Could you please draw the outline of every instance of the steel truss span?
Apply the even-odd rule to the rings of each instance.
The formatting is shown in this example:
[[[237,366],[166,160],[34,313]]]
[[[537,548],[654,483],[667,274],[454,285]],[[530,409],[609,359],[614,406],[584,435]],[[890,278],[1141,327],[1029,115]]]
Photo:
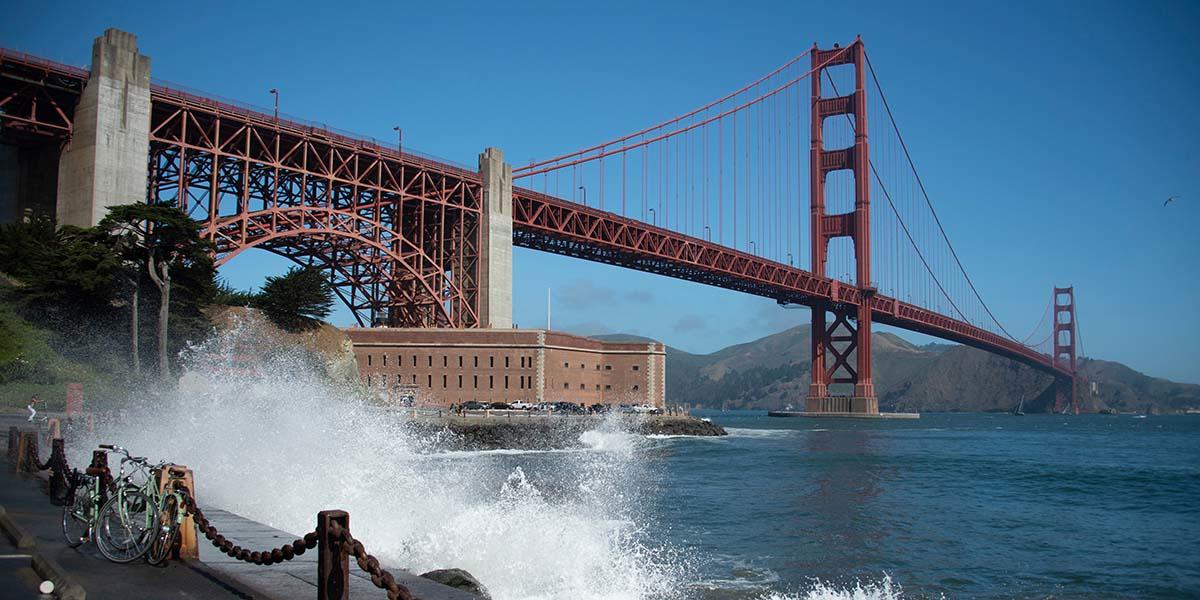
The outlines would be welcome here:
[[[867,298],[874,321],[961,343],[1005,356],[1047,372],[1063,376],[1071,375],[1066,365],[1053,363],[1050,357],[1026,346],[965,322],[880,294],[866,295],[856,287],[833,279],[818,277],[810,272],[611,213],[594,209],[521,188],[514,188],[514,243],[520,246],[625,267],[771,298],[779,302],[826,308],[836,313],[852,312]]]
[[[363,326],[380,323],[409,327],[478,327],[478,299],[481,185],[473,173],[322,132],[304,126],[156,86],[152,93],[149,165],[149,203],[174,205],[205,225],[204,233],[214,242],[218,266],[250,248],[264,249],[328,273],[335,291]]]

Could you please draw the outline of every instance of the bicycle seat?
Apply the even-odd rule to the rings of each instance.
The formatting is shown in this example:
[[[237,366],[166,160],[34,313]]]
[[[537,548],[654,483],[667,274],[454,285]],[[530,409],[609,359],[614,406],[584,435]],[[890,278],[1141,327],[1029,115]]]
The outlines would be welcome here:
[[[86,474],[90,476],[100,476],[105,473],[105,469],[97,467],[88,467],[85,471]]]
[[[176,477],[186,477],[186,470],[174,468],[169,468],[168,471],[171,476]]]

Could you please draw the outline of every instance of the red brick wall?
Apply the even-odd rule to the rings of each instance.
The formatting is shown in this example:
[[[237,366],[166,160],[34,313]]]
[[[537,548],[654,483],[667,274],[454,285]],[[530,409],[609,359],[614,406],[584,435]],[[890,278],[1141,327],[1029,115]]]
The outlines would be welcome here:
[[[545,401],[566,401],[578,403],[636,404],[649,403],[661,406],[664,398],[661,366],[665,361],[663,344],[629,343],[610,343],[562,333],[533,330],[486,330],[352,328],[345,330],[353,342],[361,378],[372,385],[390,388],[398,384],[416,384],[418,404],[445,406],[473,400],[486,402]],[[544,394],[538,387],[538,350],[543,350]]]

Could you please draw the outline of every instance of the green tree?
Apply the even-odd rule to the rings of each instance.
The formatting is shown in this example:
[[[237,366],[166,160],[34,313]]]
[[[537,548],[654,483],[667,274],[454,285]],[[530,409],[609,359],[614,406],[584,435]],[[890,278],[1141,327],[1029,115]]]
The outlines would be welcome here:
[[[139,204],[113,206],[97,228],[108,236],[113,253],[121,265],[120,271],[131,284],[130,298],[132,351],[136,353],[139,291],[147,280],[159,291],[157,334],[158,367],[161,377],[169,376],[170,338],[188,339],[207,329],[207,322],[200,309],[213,299],[216,289],[211,243],[201,237],[201,225],[174,207]],[[172,299],[172,288],[180,292]],[[177,316],[172,324],[172,311]]]
[[[334,299],[330,283],[318,269],[311,267],[290,269],[285,275],[268,277],[260,293],[255,298],[251,306],[261,309],[275,324],[288,331],[300,331],[317,327],[323,319],[330,314]]]

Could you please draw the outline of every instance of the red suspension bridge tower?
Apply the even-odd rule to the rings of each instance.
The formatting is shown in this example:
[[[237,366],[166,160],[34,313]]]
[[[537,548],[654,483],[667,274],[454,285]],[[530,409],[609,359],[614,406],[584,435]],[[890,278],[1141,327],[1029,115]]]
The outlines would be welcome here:
[[[814,48],[811,54],[812,70],[811,150],[810,155],[812,271],[816,276],[825,278],[830,239],[849,236],[853,244],[856,267],[855,281],[863,299],[856,307],[843,306],[834,301],[821,303],[812,307],[811,383],[805,409],[809,413],[842,413],[879,414],[871,373],[871,298],[877,291],[871,286],[869,149],[867,122],[865,47],[858,38],[850,47],[825,50]],[[851,170],[854,178],[854,208],[850,213],[827,214],[825,199],[827,174],[839,170]],[[844,64],[854,65],[855,89],[850,95],[829,97],[822,96],[822,76],[825,69]],[[822,140],[825,119],[844,115],[853,121],[854,145],[838,149],[826,149]],[[853,386],[849,394],[836,394],[831,385]],[[827,322],[827,314],[833,314],[832,323]]]
[[[1063,288],[1055,287],[1053,301],[1053,352],[1052,359],[1055,367],[1066,369],[1072,374],[1076,374],[1076,324],[1073,286]],[[1075,414],[1080,414],[1075,392],[1075,377],[1055,377],[1055,413],[1062,412],[1068,408]]]

